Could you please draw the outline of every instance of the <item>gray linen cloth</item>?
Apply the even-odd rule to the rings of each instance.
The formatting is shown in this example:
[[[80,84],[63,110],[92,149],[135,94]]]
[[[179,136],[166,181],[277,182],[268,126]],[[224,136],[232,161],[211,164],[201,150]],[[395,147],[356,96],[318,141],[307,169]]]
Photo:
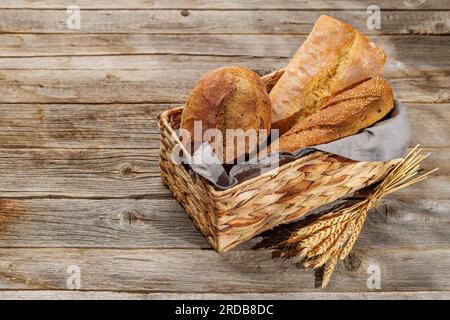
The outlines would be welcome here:
[[[182,161],[189,169],[191,173],[195,173],[207,179],[216,189],[225,190],[237,184],[289,162],[300,158],[316,150],[327,152],[358,161],[385,161],[405,157],[410,140],[410,127],[407,107],[396,100],[394,109],[382,120],[356,134],[327,143],[299,149],[292,153],[282,152],[263,157],[257,161],[251,161],[234,165],[228,172],[215,155],[207,142],[203,144],[191,155],[182,155]]]

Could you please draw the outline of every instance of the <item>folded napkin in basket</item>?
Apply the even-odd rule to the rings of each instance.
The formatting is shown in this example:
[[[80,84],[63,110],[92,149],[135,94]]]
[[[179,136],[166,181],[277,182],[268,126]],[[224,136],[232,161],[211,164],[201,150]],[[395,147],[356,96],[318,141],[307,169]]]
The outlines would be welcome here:
[[[405,157],[410,139],[410,127],[407,107],[396,100],[394,108],[387,118],[365,129],[359,133],[327,143],[299,149],[292,153],[282,152],[263,157],[256,162],[252,161],[234,165],[228,173],[212,151],[211,146],[207,143],[202,144],[192,155],[183,155],[182,162],[187,165],[191,171],[207,179],[216,189],[225,190],[253,177],[273,169],[274,167],[300,158],[314,151],[318,150],[334,154],[357,161],[373,162],[390,160]]]

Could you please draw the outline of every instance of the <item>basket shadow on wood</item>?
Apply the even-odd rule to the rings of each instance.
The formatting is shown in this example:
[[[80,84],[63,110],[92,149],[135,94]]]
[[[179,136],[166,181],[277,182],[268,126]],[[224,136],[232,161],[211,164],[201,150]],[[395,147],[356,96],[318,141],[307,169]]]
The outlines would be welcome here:
[[[182,164],[177,164],[172,161],[172,149],[180,143],[174,130],[179,129],[182,107],[166,110],[159,117],[160,139],[160,167],[162,181],[167,185],[178,202],[182,205],[197,227],[207,239],[210,245],[219,252],[227,251],[261,233],[282,224],[289,223],[303,217],[312,210],[346,196],[381,179],[395,161],[377,162],[358,162],[335,155],[319,151],[314,152],[259,176],[241,183],[227,190],[217,190],[205,179],[196,175],[191,176]],[[262,77],[269,91],[283,73],[284,69]]]

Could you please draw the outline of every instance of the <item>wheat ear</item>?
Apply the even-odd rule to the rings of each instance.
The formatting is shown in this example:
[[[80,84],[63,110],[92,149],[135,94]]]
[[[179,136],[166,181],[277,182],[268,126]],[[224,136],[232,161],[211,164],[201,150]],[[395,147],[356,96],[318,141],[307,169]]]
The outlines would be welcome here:
[[[309,225],[301,228],[293,232],[285,243],[285,256],[289,257],[298,256],[305,259],[304,266],[315,269],[324,266],[321,286],[325,287],[331,278],[332,273],[339,260],[343,260],[347,257],[356,241],[362,229],[368,211],[376,205],[382,197],[403,188],[423,180],[439,168],[434,169],[418,177],[416,176],[420,169],[420,163],[430,154],[422,154],[422,150],[417,146],[410,151],[406,157],[396,164],[389,170],[384,179],[366,198],[350,206],[322,215]]]

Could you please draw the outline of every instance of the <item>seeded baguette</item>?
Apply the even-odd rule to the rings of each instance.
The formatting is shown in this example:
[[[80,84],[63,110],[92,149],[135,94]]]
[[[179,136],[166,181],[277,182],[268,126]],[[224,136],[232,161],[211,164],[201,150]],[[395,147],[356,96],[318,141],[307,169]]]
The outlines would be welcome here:
[[[318,111],[336,93],[354,84],[370,78],[374,78],[379,75],[386,61],[386,57],[382,50],[376,46],[350,25],[326,15],[321,15],[317,21],[308,37],[290,61],[285,72],[270,92],[270,97],[272,104],[272,128],[279,129],[281,134],[287,132],[297,121],[305,118]]]
[[[393,109],[394,105],[392,90],[386,82],[380,78],[376,78],[364,82],[337,95],[324,105],[321,110],[306,118],[298,121],[288,132],[281,136],[278,142],[278,147],[279,151],[292,152],[300,148],[330,142],[334,140],[355,134],[365,128],[370,126],[384,117]]]

